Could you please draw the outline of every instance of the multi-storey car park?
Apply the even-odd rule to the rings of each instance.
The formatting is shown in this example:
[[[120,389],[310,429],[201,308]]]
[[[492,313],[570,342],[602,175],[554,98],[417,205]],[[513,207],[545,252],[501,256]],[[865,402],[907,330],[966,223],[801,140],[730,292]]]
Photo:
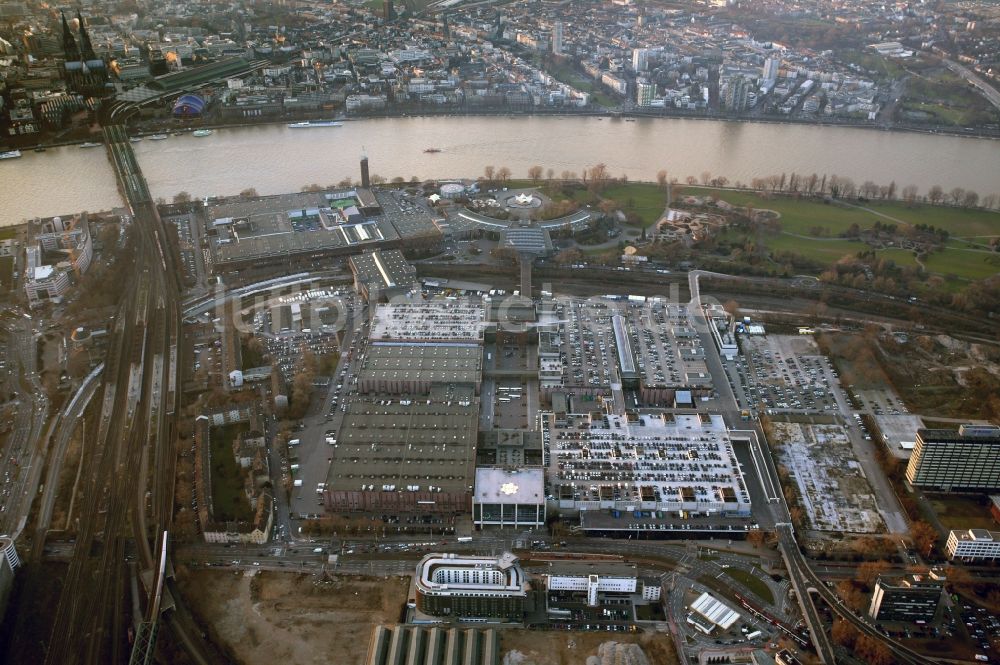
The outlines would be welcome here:
[[[395,303],[378,305],[372,320],[370,338],[372,342],[383,341],[424,343],[465,342],[482,345],[486,324],[486,309],[480,304],[455,301],[435,301],[429,302],[414,301],[406,303]]]
[[[553,498],[562,510],[668,511],[682,518],[695,514],[725,517],[749,517],[751,505],[747,488],[726,427],[720,416],[700,414],[684,415],[641,413],[631,418],[618,415],[584,414],[570,416],[566,425],[551,424],[549,473]]]
[[[559,300],[544,313],[538,335],[539,381],[543,392],[566,390],[581,394],[608,393],[612,383],[619,383],[634,396],[628,407],[638,406],[639,399],[644,404],[672,404],[679,390],[702,396],[712,390],[712,380],[705,361],[700,339],[688,320],[687,306],[669,303],[662,298],[633,297],[625,300],[606,298],[583,300]]]

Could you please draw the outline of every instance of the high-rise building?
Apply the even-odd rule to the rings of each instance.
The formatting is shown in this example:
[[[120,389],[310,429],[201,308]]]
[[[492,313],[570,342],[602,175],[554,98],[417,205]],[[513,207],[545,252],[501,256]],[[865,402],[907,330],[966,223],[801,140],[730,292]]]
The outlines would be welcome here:
[[[385,21],[391,21],[395,20],[396,16],[394,5],[392,0],[383,0],[383,17]]]
[[[952,430],[922,429],[917,431],[915,446],[906,470],[906,479],[913,486],[947,491],[992,490],[1000,489],[1000,427],[964,425],[956,432]]]
[[[749,86],[745,77],[741,76],[735,76],[730,78],[727,84],[724,99],[725,105],[728,110],[736,112],[740,112],[746,109],[747,105]]]
[[[878,621],[930,622],[935,618],[942,596],[945,578],[932,571],[925,575],[910,575],[898,580],[878,578],[875,586],[868,612],[870,617]]]
[[[636,104],[640,107],[650,107],[655,97],[655,85],[643,78],[638,78],[636,84]]]
[[[632,53],[632,66],[634,71],[641,72],[648,70],[648,57],[649,53],[648,49],[642,48],[635,48]]]
[[[765,61],[763,68],[762,77],[765,81],[775,81],[777,77],[780,64],[780,60],[775,57],[768,57]]]
[[[364,188],[370,188],[369,162],[367,156],[363,156],[360,163],[361,179],[361,186]]]
[[[553,26],[552,37],[552,52],[556,55],[561,55],[563,51],[563,25],[561,21],[557,21]]]

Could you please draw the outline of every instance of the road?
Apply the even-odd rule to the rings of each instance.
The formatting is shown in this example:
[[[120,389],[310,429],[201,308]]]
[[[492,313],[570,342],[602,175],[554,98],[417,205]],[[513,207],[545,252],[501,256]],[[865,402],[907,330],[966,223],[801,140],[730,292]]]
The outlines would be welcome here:
[[[41,474],[44,459],[43,432],[49,411],[49,399],[40,382],[36,365],[37,360],[36,347],[37,331],[32,316],[12,309],[3,323],[6,335],[6,353],[8,378],[7,387],[19,404],[12,429],[0,459],[0,470],[3,474],[3,495],[0,504],[0,532],[16,539],[25,524]]]
[[[974,72],[968,68],[958,63],[942,57],[942,62],[952,71],[962,77],[980,91],[987,100],[1000,111],[1000,91],[985,81]]]

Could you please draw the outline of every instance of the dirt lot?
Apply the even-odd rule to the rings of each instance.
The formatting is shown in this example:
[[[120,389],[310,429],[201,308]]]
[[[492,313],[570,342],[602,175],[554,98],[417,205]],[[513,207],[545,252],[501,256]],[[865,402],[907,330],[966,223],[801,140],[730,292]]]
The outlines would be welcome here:
[[[650,665],[675,665],[678,661],[671,637],[667,633],[644,634],[614,634],[595,632],[504,630],[501,634],[501,647],[505,665],[585,665],[588,657],[596,655],[599,646],[604,642],[637,643],[642,647]]]
[[[275,663],[361,665],[366,657],[371,630],[378,623],[396,623],[408,590],[408,579],[398,577],[384,578],[334,577],[318,585],[316,576],[268,572],[249,574],[203,570],[180,570],[178,575],[185,598],[211,638],[241,665],[271,665]],[[501,629],[501,648],[509,665],[585,665],[588,656],[596,655],[598,647],[604,642],[637,643],[643,648],[650,665],[676,665],[677,659],[670,636],[664,633],[636,634]]]
[[[398,577],[388,578],[334,577],[321,584],[315,576],[279,573],[237,574],[214,571],[192,571],[185,575],[181,587],[197,617],[212,619],[203,623],[211,636],[242,665],[271,665],[275,663],[361,665],[366,657],[371,629],[378,623],[395,623],[406,600],[409,580]]]

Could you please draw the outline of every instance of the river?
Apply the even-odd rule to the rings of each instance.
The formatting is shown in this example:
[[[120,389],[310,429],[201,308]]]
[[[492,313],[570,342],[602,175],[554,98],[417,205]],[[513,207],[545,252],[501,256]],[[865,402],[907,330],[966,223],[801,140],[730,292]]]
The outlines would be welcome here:
[[[510,168],[514,177],[525,177],[532,164],[553,169],[557,178],[564,171],[580,172],[602,161],[612,176],[626,175],[633,180],[653,180],[661,168],[680,180],[706,172],[727,177],[731,183],[783,172],[834,174],[885,185],[894,179],[898,191],[912,183],[924,193],[933,185],[971,189],[982,195],[1000,192],[1000,142],[994,140],[828,126],[662,118],[627,120],[591,117],[507,117],[477,116],[367,119],[347,122],[336,128],[291,129],[282,124],[216,130],[212,137],[172,136],[167,140],[138,142],[134,148],[154,196],[169,199],[182,190],[196,196],[230,195],[252,186],[261,194],[295,191],[310,183],[329,185],[347,177],[358,178],[358,159],[367,153],[373,173],[388,178],[479,177],[487,165]],[[0,225],[17,224],[29,217],[108,209],[120,203],[109,162],[102,150],[71,147],[25,153],[21,159],[0,161]],[[443,151],[435,154],[423,153],[430,146]]]

